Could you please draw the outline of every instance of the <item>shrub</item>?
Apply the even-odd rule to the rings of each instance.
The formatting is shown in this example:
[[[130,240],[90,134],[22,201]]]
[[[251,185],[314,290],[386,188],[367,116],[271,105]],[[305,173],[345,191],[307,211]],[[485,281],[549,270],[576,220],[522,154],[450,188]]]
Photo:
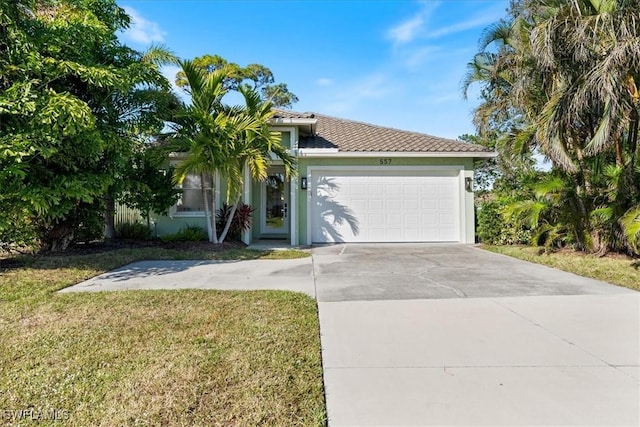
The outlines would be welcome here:
[[[255,209],[249,205],[241,202],[236,210],[235,214],[228,233],[228,238],[232,240],[241,240],[241,236],[243,232],[250,229],[252,224],[252,215]],[[225,203],[216,213],[216,226],[218,231],[222,231],[231,212],[232,206]]]
[[[510,221],[506,221],[502,212],[506,205],[513,202],[512,200],[487,200],[480,205],[477,210],[477,228],[476,233],[480,242],[491,245],[520,244],[529,244],[531,239],[531,231],[517,225]]]
[[[207,233],[203,228],[196,226],[187,226],[176,233],[166,235],[161,237],[161,240],[165,242],[171,242],[194,241],[207,241],[208,237]]]
[[[4,251],[10,251],[16,249],[25,249],[30,248],[34,250],[38,250],[38,231],[36,226],[26,212],[22,212],[18,210],[13,212],[9,210],[4,212],[0,213],[0,253]]]
[[[143,240],[147,240],[151,238],[152,232],[151,228],[145,224],[137,222],[124,222],[116,225],[116,237],[124,239]]]

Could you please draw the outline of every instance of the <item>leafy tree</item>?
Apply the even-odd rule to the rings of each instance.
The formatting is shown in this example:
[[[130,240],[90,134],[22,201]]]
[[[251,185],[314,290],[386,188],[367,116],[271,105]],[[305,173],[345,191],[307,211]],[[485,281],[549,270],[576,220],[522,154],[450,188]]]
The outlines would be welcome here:
[[[226,91],[232,90],[237,92],[242,85],[249,85],[254,90],[260,93],[263,100],[272,102],[275,107],[290,108],[294,103],[298,102],[298,97],[290,91],[285,83],[281,83],[275,84],[275,80],[273,74],[269,68],[259,64],[250,64],[245,67],[240,67],[238,64],[229,62],[218,55],[203,55],[192,60],[195,66],[209,73],[219,69],[225,75],[223,86]],[[176,84],[181,87],[186,88],[189,83],[184,71],[179,71],[176,76]]]
[[[245,107],[224,108],[224,114],[234,122],[238,131],[233,133],[233,138],[227,141],[226,149],[230,150],[229,162],[224,169],[224,174],[228,180],[227,201],[233,201],[232,208],[220,238],[223,242],[228,232],[240,201],[244,181],[245,169],[249,170],[252,180],[263,181],[267,179],[269,166],[272,154],[282,161],[285,169],[285,175],[291,176],[295,167],[295,159],[281,143],[280,134],[270,130],[270,120],[274,113],[272,102],[262,100],[260,94],[254,89],[248,86],[240,86],[239,91],[245,100]]]
[[[95,230],[96,221],[103,217],[105,208],[104,199],[117,194],[122,171],[131,151],[133,133],[159,124],[153,114],[158,111],[156,101],[148,97],[150,91],[164,92],[169,83],[161,76],[151,55],[141,54],[120,44],[115,33],[129,25],[129,18],[114,0],[25,0],[0,2],[0,183],[3,191],[0,195],[0,240],[6,241],[15,215],[21,215],[34,226],[44,250],[65,250],[81,230]]]
[[[163,161],[159,161],[158,157],[153,153],[153,148],[148,148],[133,154],[128,172],[124,177],[126,184],[126,189],[119,198],[120,202],[141,212],[142,217],[146,218],[147,227],[150,227],[150,216],[151,212],[164,213],[179,199],[180,192],[173,186],[173,179],[174,167],[162,167]]]

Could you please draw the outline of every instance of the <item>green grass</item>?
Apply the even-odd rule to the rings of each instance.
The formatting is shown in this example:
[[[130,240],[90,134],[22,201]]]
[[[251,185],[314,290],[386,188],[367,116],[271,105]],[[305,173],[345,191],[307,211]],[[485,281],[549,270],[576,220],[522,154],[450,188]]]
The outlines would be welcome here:
[[[311,256],[310,252],[292,249],[282,250],[261,250],[239,249],[232,249],[218,254],[217,259],[231,259],[238,260],[269,259],[273,260],[282,259],[290,259],[305,258]]]
[[[582,276],[596,279],[635,290],[640,290],[640,270],[635,262],[630,258],[618,256],[597,257],[573,251],[564,251],[547,254],[539,254],[539,249],[532,247],[510,246],[483,246],[484,249],[516,258],[552,267]]]
[[[89,255],[21,257],[7,265],[11,267],[0,274],[0,412],[4,422],[25,425],[111,426],[116,425],[323,425],[325,419],[317,312],[315,301],[302,294],[275,291],[235,292],[189,290],[177,291],[139,291],[104,293],[59,294],[55,291],[129,262],[144,259],[209,259],[211,254],[145,248],[117,250]],[[64,423],[52,421],[7,420],[5,411],[29,410],[54,411],[69,417]],[[234,255],[254,259],[280,255],[241,250]],[[215,258],[233,257],[233,251],[215,253]]]

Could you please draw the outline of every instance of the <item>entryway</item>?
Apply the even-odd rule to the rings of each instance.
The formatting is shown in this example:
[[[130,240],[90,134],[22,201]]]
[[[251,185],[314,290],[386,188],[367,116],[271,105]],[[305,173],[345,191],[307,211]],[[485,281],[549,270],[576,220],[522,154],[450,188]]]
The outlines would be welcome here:
[[[285,173],[284,166],[271,166],[267,178],[261,185],[260,222],[260,238],[262,239],[290,241],[290,183],[287,179]]]

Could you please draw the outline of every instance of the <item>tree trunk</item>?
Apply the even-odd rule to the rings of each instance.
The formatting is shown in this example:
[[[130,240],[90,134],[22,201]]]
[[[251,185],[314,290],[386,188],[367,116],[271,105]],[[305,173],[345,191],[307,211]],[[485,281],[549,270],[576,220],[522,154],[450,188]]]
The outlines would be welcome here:
[[[62,223],[57,223],[49,230],[44,234],[42,250],[44,252],[61,252],[66,251],[75,238],[75,226],[66,222],[60,222]]]
[[[111,239],[115,238],[116,234],[115,227],[115,199],[108,193],[105,199],[105,217],[104,215],[105,223],[105,239]]]
[[[216,240],[215,243],[219,243],[219,239],[217,238],[217,226],[216,219],[217,207],[215,190],[216,184],[215,179],[215,175],[210,175],[211,183],[211,187],[210,185],[211,195],[211,202],[212,210],[211,225],[213,234],[216,236]]]
[[[226,221],[226,223],[219,240],[220,243],[223,243],[226,237],[234,218],[238,205],[240,201],[240,196],[238,196]]]
[[[212,227],[211,214],[211,206],[209,203],[209,195],[207,190],[208,180],[205,180],[206,175],[202,172],[200,176],[201,180],[201,188],[205,213],[205,217],[209,242],[218,243],[215,229],[215,225]],[[211,203],[215,204],[215,200]]]
[[[622,144],[619,137],[617,136],[616,135],[614,144],[615,150],[616,167],[620,167],[619,168],[623,166]]]

